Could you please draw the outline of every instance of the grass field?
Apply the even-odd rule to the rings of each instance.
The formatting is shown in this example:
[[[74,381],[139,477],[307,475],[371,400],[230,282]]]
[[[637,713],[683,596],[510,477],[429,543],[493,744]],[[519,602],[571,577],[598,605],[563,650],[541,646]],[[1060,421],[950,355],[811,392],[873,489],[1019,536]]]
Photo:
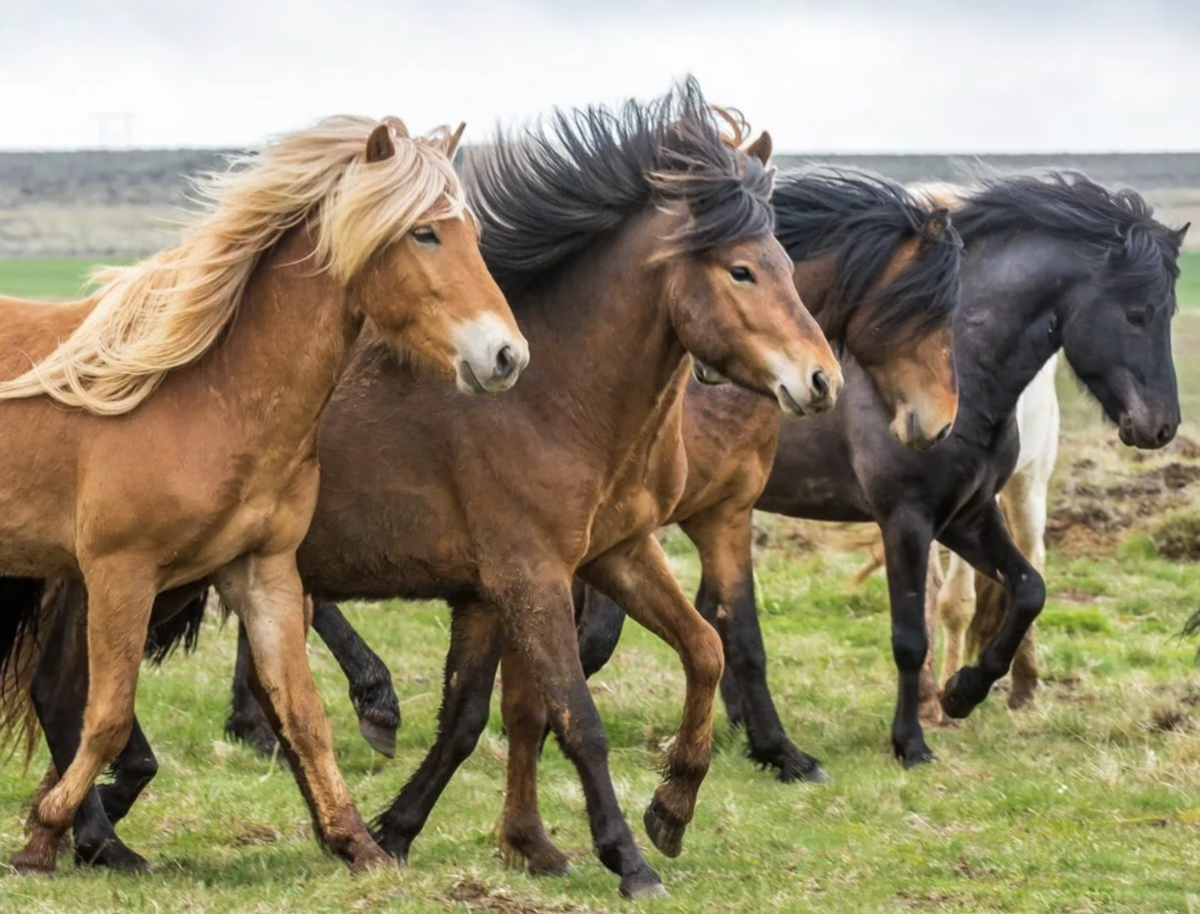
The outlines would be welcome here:
[[[845,530],[762,518],[769,540],[757,568],[772,680],[786,726],[836,779],[822,786],[779,784],[741,758],[741,739],[718,714],[716,754],[682,858],[648,854],[672,894],[639,907],[660,912],[1154,912],[1200,912],[1200,675],[1193,663],[1196,646],[1174,636],[1200,602],[1198,567],[1161,558],[1154,497],[1180,499],[1195,516],[1200,487],[1116,490],[1125,481],[1197,476],[1200,452],[1181,443],[1148,457],[1122,449],[1069,381],[1062,386],[1067,428],[1053,500],[1058,526],[1049,561],[1050,600],[1038,627],[1045,687],[1033,709],[1011,714],[998,693],[959,729],[929,734],[940,761],[906,773],[891,760],[887,737],[894,691],[885,587],[879,578],[854,591],[846,581],[862,557],[851,550],[812,547],[849,540]],[[408,869],[352,878],[319,851],[290,773],[221,738],[235,638],[212,622],[196,655],[144,673],[138,707],[163,768],[121,833],[157,865],[151,877],[125,878],[79,870],[65,857],[54,879],[0,878],[0,912],[413,912],[576,912],[630,909],[616,894],[617,881],[591,856],[579,782],[554,745],[547,747],[542,769],[543,811],[559,843],[576,856],[573,876],[537,881],[501,865],[492,829],[500,808],[505,748],[496,714],[478,750],[454,781],[413,850]],[[391,799],[432,741],[447,634],[445,611],[437,605],[350,606],[350,617],[391,664],[405,717],[396,761],[377,759],[359,738],[337,665],[314,639],[310,653],[333,724],[342,767],[363,812],[373,815]],[[683,682],[674,654],[632,626],[612,665],[594,681],[596,698],[609,733],[612,769],[623,807],[639,835],[642,810],[657,781],[658,748],[675,728]],[[1200,256],[1191,255],[1185,268],[1176,346],[1186,412],[1200,417]],[[87,270],[81,262],[0,263],[0,291],[52,296],[73,295]],[[25,808],[47,759],[41,752],[25,774],[14,762],[0,772],[0,856],[20,847]],[[1129,522],[1114,529],[1075,525],[1064,511],[1089,493],[1108,491]],[[686,539],[674,532],[665,541],[685,588],[695,589],[698,565]],[[1184,436],[1200,441],[1194,418]]]

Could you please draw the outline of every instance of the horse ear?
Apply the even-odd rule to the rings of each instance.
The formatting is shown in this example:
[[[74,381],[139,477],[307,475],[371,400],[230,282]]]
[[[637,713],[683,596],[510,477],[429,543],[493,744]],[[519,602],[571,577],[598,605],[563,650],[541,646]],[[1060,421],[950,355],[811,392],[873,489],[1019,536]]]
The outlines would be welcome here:
[[[460,122],[459,126],[455,130],[450,137],[446,149],[446,157],[453,160],[466,126],[465,122]]]
[[[925,220],[923,226],[923,233],[925,238],[931,241],[936,241],[944,234],[949,225],[950,220],[949,209],[944,206],[933,210]]]
[[[763,131],[759,137],[744,150],[746,154],[757,158],[761,161],[763,165],[768,165],[773,151],[773,143],[769,132]]]
[[[374,163],[384,161],[394,156],[396,151],[392,135],[392,128],[387,124],[379,124],[372,131],[368,138],[366,146],[366,163]]]
[[[1181,246],[1190,228],[1191,223],[1189,222],[1178,229],[1170,232],[1171,236],[1177,245]]]

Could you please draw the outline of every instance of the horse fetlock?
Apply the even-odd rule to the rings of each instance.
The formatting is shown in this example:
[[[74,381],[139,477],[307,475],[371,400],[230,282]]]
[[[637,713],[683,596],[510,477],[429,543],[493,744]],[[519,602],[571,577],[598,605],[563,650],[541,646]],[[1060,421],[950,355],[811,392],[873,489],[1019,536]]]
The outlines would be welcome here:
[[[967,718],[977,706],[987,697],[991,684],[977,666],[968,666],[960,669],[950,678],[942,692],[941,700],[942,708],[949,717],[956,719]]]

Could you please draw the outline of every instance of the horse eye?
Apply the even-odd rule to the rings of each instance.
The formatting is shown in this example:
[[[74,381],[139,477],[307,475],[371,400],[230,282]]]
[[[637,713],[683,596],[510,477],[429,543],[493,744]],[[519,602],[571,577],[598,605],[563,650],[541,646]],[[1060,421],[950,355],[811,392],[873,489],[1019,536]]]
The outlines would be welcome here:
[[[1148,310],[1132,310],[1126,312],[1126,319],[1133,327],[1144,327],[1148,319]]]
[[[743,283],[753,283],[755,280],[753,272],[748,267],[742,266],[736,266],[729,269],[729,274],[736,282]]]
[[[414,240],[423,245],[436,245],[440,244],[440,240],[437,234],[432,228],[426,227],[418,227],[411,232]]]

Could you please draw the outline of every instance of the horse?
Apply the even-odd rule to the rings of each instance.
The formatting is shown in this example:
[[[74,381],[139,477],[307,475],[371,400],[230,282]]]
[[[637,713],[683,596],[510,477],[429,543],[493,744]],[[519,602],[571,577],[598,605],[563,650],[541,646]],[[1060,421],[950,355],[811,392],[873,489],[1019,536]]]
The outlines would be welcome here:
[[[360,345],[326,412],[318,444],[323,476],[312,526],[297,555],[304,587],[317,599],[441,598],[451,603],[453,647],[447,661],[441,727],[456,723],[445,753],[428,761],[374,825],[384,849],[403,861],[454,767],[472,752],[503,650],[508,684],[522,683],[545,697],[550,721],[582,779],[596,854],[630,897],[661,892],[661,879],[645,861],[618,806],[608,769],[604,733],[580,668],[570,584],[577,571],[596,581],[620,578],[638,591],[630,611],[677,648],[689,677],[683,722],[668,763],[675,775],[658,788],[650,807],[678,832],[690,819],[709,757],[712,709],[722,668],[720,641],[679,590],[653,537],[660,503],[674,500],[684,484],[679,409],[690,355],[787,412],[815,414],[832,407],[843,381],[833,352],[796,293],[787,256],[772,235],[770,139],[765,133],[743,151],[729,146],[694,80],[656,101],[556,113],[524,138],[504,137],[466,161],[468,196],[482,223],[482,250],[537,354],[518,387],[501,399],[456,401],[369,341]],[[562,869],[562,859],[547,857],[546,869]]]
[[[794,284],[831,340],[865,365],[893,416],[892,432],[912,446],[929,446],[953,420],[958,407],[952,359],[927,357],[944,353],[949,345],[949,320],[958,299],[960,242],[943,209],[927,207],[893,183],[871,175],[845,171],[819,170],[781,177],[773,196],[777,236],[787,241]],[[750,460],[763,462],[763,480],[771,459],[759,456],[779,432],[778,410],[762,398],[730,386],[717,389],[698,380],[714,376],[710,366],[697,370],[684,401],[684,430],[694,425],[689,412],[711,397],[738,398],[745,431],[715,439],[701,451],[711,464],[698,475],[694,455],[699,443],[693,434],[685,438],[690,470],[683,496],[666,519],[681,520],[737,493],[726,490],[721,482]],[[505,854],[528,862],[534,872],[561,871],[567,856],[550,843],[536,809],[536,745],[526,744],[530,737],[541,740],[541,732],[523,720],[522,713],[537,721],[540,708],[519,712],[510,693],[504,704],[512,754],[510,799],[500,831]],[[398,707],[387,670],[331,602],[317,602],[314,624],[351,680],[351,696],[374,696],[368,707],[356,701],[361,727]],[[245,638],[239,638],[238,670],[233,691],[234,705],[231,719],[261,734],[260,712],[242,681],[246,654]],[[477,735],[443,727],[431,756],[457,765],[466,753],[455,753],[451,740],[472,746]],[[131,760],[116,767],[117,790],[131,789],[145,773]],[[183,627],[162,639],[161,653],[186,636]],[[195,631],[204,609],[197,603],[188,630]],[[426,765],[421,772],[446,777],[446,768]],[[590,674],[594,662],[585,652],[583,670]],[[575,603],[582,606],[583,593],[577,581]],[[430,796],[429,790],[413,788],[418,799]],[[486,715],[473,722],[480,728]]]
[[[0,299],[0,420],[8,436],[0,460],[0,571],[25,582],[77,577],[87,585],[87,684],[74,725],[50,742],[61,779],[41,793],[32,816],[29,843],[12,861],[20,872],[53,871],[58,847],[97,776],[129,739],[139,664],[156,594],[200,579],[210,580],[245,624],[253,654],[256,693],[270,697],[269,709],[308,805],[319,841],[356,870],[387,859],[355,809],[333,757],[328,727],[305,656],[305,613],[295,554],[313,512],[318,484],[316,440],[320,417],[364,322],[393,351],[472,392],[510,388],[528,360],[526,343],[478,251],[476,228],[450,160],[462,130],[411,138],[401,121],[342,116],[279,138],[205,183],[206,211],[177,246],[135,265],[108,270],[94,296],[64,305]],[[41,607],[40,584],[9,585],[1,591],[0,672],[9,685],[20,682]],[[29,694],[10,686],[2,697],[9,712]]]
[[[1012,474],[998,498],[1016,545],[1040,573],[1044,574],[1046,553],[1045,534],[1048,512],[1048,492],[1057,457],[1060,427],[1060,412],[1055,380],[1058,358],[1053,355],[1021,395],[1015,409],[1020,451]],[[922,684],[921,718],[936,725],[944,721],[932,672],[936,626],[940,620],[944,643],[938,682],[943,685],[960,666],[967,647],[975,654],[1004,617],[1004,591],[987,578],[977,577],[975,570],[955,553],[950,553],[947,567],[943,569],[938,545],[931,547],[926,603],[927,628],[930,633],[930,647]],[[1014,657],[1011,674],[1012,684],[1007,703],[1014,711],[1033,701],[1039,677],[1032,627]],[[854,576],[856,586],[885,564],[882,538],[874,538],[867,543],[869,558]]]
[[[926,453],[898,445],[863,373],[847,362],[846,389],[835,410],[804,425],[784,422],[770,476],[754,508],[791,517],[850,522],[874,521],[883,529],[892,620],[892,652],[899,671],[898,701],[891,731],[893,753],[906,767],[934,760],[919,721],[921,672],[926,658],[925,591],[930,546],[935,538],[1006,590],[1004,620],[972,664],[959,669],[945,684],[939,703],[950,718],[966,718],[1006,670],[1045,601],[1044,581],[1012,541],[995,497],[1013,472],[1019,448],[1014,411],[1021,393],[1053,355],[1061,350],[1077,377],[1095,397],[1127,446],[1158,449],[1173,439],[1181,417],[1170,343],[1179,249],[1188,227],[1173,230],[1154,220],[1152,207],[1132,190],[1111,191],[1077,173],[1053,172],[1040,176],[986,177],[951,213],[964,243],[962,304],[954,317],[954,355],[960,383],[960,409],[950,438]],[[722,634],[731,673],[722,681],[722,694],[733,719],[779,721],[765,679],[765,654],[753,600],[741,600],[723,623]],[[764,750],[786,743],[799,753],[780,726],[756,738]],[[719,621],[723,606],[705,598],[712,586],[702,580],[698,609]],[[713,436],[740,421],[740,415],[709,413]],[[751,579],[747,547],[742,579]]]

